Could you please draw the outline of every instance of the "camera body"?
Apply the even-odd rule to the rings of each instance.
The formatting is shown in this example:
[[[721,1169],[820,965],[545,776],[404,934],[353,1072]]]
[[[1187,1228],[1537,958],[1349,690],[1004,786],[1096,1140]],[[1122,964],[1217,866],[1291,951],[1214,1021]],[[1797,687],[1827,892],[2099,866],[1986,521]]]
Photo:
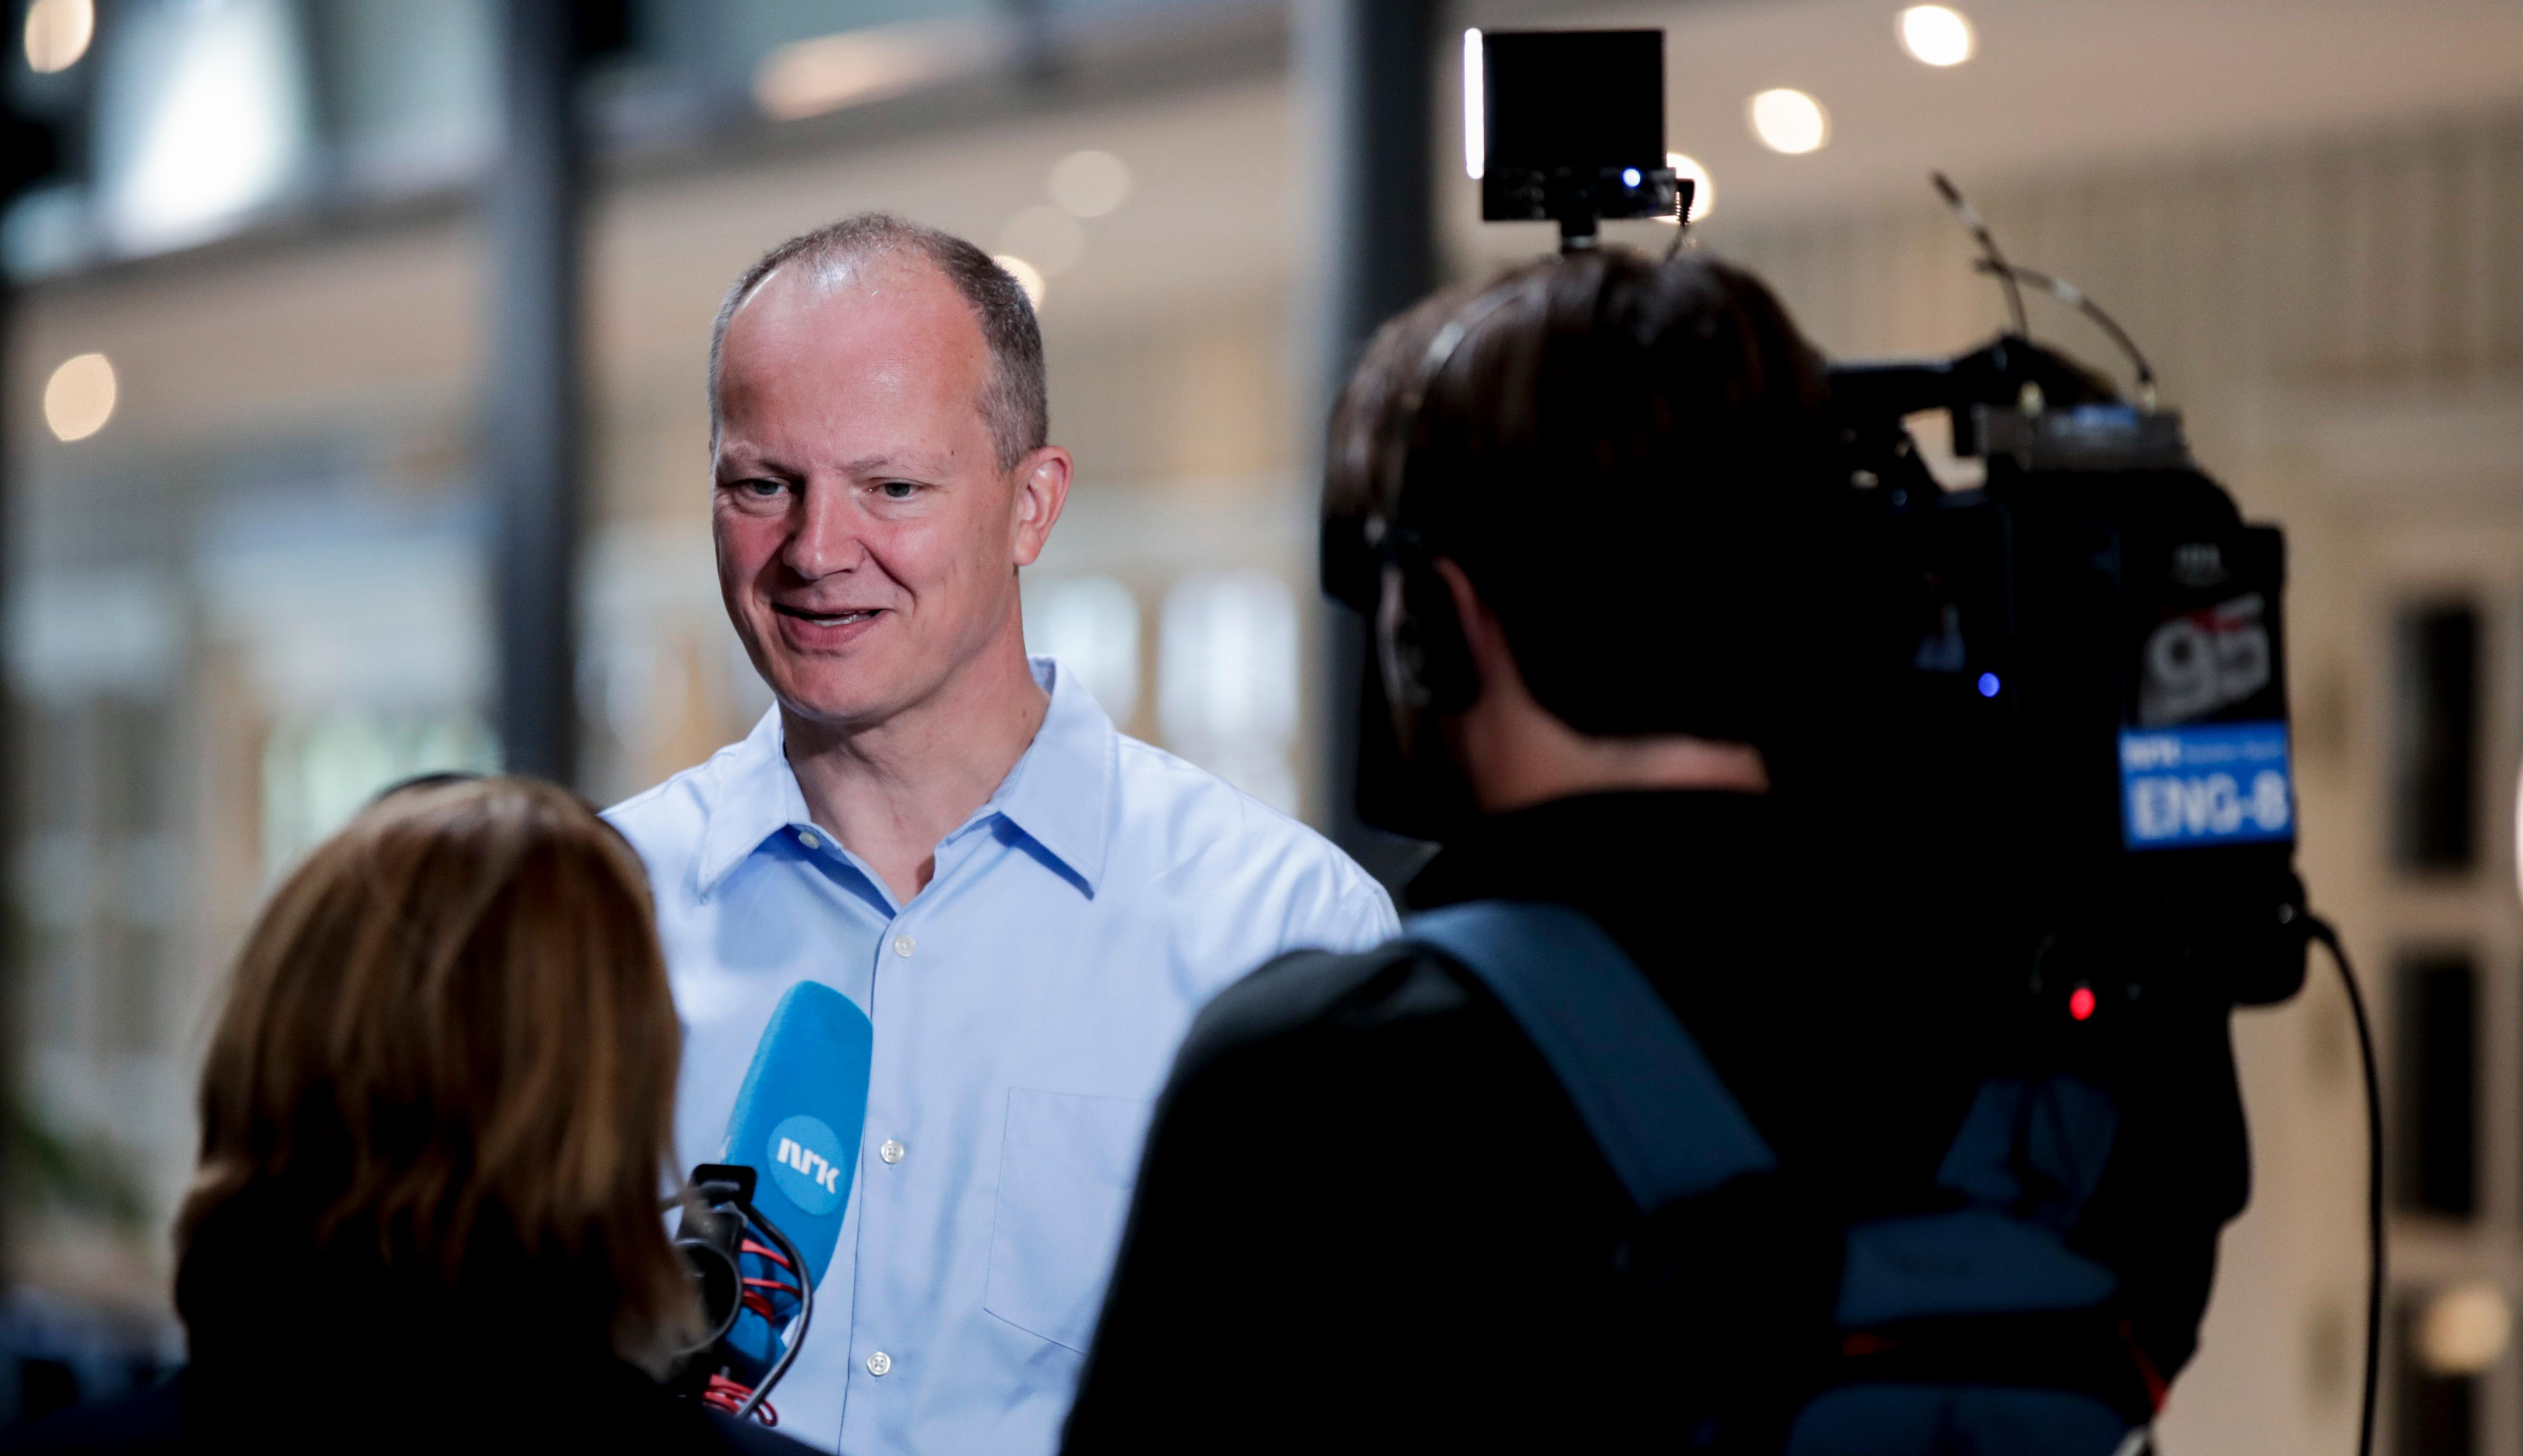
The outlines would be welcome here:
[[[1771,648],[1808,680],[1785,741],[1763,745],[1811,834],[1861,846],[1919,923],[1969,924],[1972,965],[2029,996],[2036,1043],[2110,1047],[2182,1006],[2219,1016],[2234,1005],[2284,1001],[2302,985],[2309,916],[2294,867],[2295,804],[2282,637],[2285,544],[2276,528],[2250,524],[2191,457],[2177,414],[2159,409],[2136,347],[2075,289],[2001,259],[1984,226],[1941,177],[1936,179],[2015,304],[2016,328],[1953,359],[1841,364],[1831,372],[1837,453],[1830,506],[1786,559],[1798,626]],[[1656,30],[1471,32],[1466,38],[1465,123],[1487,220],[1558,220],[1565,252],[1594,247],[1598,218],[1689,216],[1690,192],[1664,165],[1663,34]],[[2017,289],[2028,278],[2093,316],[2139,363],[2139,402],[2124,401],[2097,373],[2027,338]],[[1359,804],[1363,819],[1406,832],[1428,822],[1370,672],[1361,718]],[[1362,522],[1325,520],[1325,586],[1352,605],[1372,604],[1380,546]],[[1905,421],[1929,410],[1948,416],[1956,453],[1985,463],[1978,489],[1946,491],[1924,465]]]
[[[2011,334],[1954,360],[1842,365],[1832,374],[1852,484],[1838,546],[1854,708],[1884,727],[1874,751],[1817,769],[1849,812],[1943,869],[1932,880],[1945,914],[1971,916],[2056,1035],[2104,1035],[2139,1002],[2213,1010],[2285,1000],[2302,985],[2308,916],[2293,864],[2296,821],[2282,630],[2286,554],[2279,530],[2244,521],[2228,493],[2192,462],[2175,414],[2120,401],[2070,359]],[[1985,462],[1980,488],[1947,492],[1924,465],[1903,420],[1928,409],[1948,414],[1957,452]]]

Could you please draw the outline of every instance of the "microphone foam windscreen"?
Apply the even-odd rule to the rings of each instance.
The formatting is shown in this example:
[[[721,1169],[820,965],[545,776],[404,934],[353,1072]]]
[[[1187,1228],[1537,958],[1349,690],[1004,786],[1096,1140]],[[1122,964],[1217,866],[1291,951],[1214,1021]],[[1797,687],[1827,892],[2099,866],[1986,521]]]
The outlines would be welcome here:
[[[858,1158],[866,1114],[873,1047],[873,1024],[854,1003],[829,986],[807,980],[789,988],[774,1010],[731,1114],[725,1161],[753,1165],[759,1174],[754,1205],[795,1244],[808,1264],[807,1279],[819,1284],[836,1246]]]

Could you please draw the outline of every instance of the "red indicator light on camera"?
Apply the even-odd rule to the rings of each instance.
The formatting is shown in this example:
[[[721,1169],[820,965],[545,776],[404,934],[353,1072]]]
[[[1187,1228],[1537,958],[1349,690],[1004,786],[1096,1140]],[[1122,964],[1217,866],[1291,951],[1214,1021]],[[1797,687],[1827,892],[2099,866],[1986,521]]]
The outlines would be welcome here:
[[[2079,985],[2072,990],[2068,1000],[2068,1010],[2072,1019],[2081,1022],[2091,1017],[2097,1008],[2097,1000],[2093,991],[2087,986]]]

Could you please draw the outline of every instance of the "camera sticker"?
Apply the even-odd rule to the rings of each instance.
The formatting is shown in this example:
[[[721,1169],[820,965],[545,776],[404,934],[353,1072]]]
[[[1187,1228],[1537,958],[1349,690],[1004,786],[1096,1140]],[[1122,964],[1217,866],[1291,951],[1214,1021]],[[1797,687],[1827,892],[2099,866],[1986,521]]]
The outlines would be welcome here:
[[[2121,731],[2119,745],[2125,847],[2132,850],[2289,840],[2293,837],[2292,780],[2286,723],[2274,721]]]
[[[2192,720],[2245,701],[2268,686],[2272,680],[2272,653],[2262,595],[2254,592],[2166,620],[2150,634],[2143,651],[2138,721],[2150,727]]]

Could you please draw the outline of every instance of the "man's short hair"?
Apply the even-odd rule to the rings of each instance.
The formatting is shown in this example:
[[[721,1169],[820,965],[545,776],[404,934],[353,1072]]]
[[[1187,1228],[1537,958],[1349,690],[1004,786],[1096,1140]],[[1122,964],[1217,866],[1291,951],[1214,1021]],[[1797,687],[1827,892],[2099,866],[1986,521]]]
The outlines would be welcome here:
[[[894,257],[927,261],[952,283],[973,310],[990,355],[990,369],[977,403],[993,438],[999,469],[1011,470],[1030,451],[1048,443],[1047,391],[1041,336],[1030,301],[1018,281],[972,242],[885,211],[863,211],[789,239],[767,252],[741,275],[726,296],[713,324],[708,362],[708,386],[713,454],[719,438],[720,414],[718,387],[725,338],[734,314],[774,272],[791,261],[818,268],[873,258]]]
[[[1428,556],[1454,559],[1498,617],[1517,665],[1537,701],[1581,732],[1609,735],[1671,732],[1748,739],[1758,732],[1801,590],[1811,596],[1811,568],[1795,558],[1833,478],[1826,366],[1766,287],[1750,273],[1695,253],[1662,262],[1613,247],[1525,265],[1488,284],[1442,293],[1387,325],[1369,346],[1332,420],[1325,506],[1327,537],[1358,538],[1369,520],[1411,533]]]

